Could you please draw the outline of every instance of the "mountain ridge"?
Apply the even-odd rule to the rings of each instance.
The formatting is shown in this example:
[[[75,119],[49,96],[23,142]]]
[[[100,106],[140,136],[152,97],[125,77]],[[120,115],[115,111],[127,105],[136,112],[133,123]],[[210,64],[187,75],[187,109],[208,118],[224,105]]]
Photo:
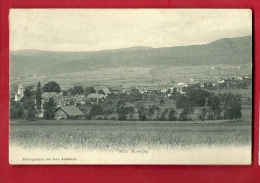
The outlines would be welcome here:
[[[180,46],[156,48],[142,46],[110,50],[105,50],[90,52],[76,52],[70,51],[68,52],[58,51],[26,50],[10,51],[10,63],[11,75],[49,74],[53,74],[74,72],[87,70],[87,71],[97,67],[118,67],[122,66],[131,67],[149,67],[153,68],[158,67],[169,67],[180,66],[220,64],[237,65],[252,62],[252,36],[244,36],[246,37],[230,38],[224,38],[210,43],[199,45]]]

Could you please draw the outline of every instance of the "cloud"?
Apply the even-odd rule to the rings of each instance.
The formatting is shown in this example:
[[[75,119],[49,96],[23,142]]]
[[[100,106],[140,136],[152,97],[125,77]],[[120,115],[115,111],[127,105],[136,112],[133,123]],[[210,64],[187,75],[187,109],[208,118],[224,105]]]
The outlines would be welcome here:
[[[226,37],[239,37],[252,35],[252,14],[251,10],[222,9],[193,9],[189,10],[177,9],[80,9],[12,9],[10,15],[10,24],[11,42],[10,46],[11,50],[26,49],[56,50],[67,51],[91,51],[136,46],[165,47],[198,44],[202,44]]]

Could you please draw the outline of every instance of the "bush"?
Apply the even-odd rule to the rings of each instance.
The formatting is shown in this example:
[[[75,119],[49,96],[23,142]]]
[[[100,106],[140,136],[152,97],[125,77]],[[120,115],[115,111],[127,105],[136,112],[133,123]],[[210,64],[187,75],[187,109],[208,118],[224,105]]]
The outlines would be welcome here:
[[[139,119],[142,121],[146,121],[147,119],[147,109],[142,105],[140,105],[138,109]]]
[[[184,108],[180,115],[179,120],[182,121],[188,121],[193,119],[191,119],[191,115],[194,111],[194,109],[192,107],[188,106]]]
[[[89,120],[91,119],[91,116],[88,114],[86,114],[85,117],[88,121]]]
[[[177,119],[178,118],[174,115],[177,115],[177,112],[175,110],[171,109],[168,115],[168,120],[171,121],[176,121]]]
[[[116,117],[115,118],[114,116],[109,119],[111,120],[117,120]]]
[[[198,119],[204,121],[206,118],[206,116],[208,112],[206,108],[202,108],[199,114],[198,115]]]
[[[94,104],[91,109],[89,113],[90,116],[93,117],[98,115],[102,115],[103,114],[103,110],[102,106],[98,105],[99,104]]]
[[[102,115],[98,115],[93,118],[95,120],[103,120],[104,118],[104,116]]]
[[[10,118],[15,119],[23,118],[24,114],[24,112],[23,107],[19,104],[21,103],[12,102],[10,108]]]
[[[214,116],[213,113],[209,113],[207,119],[208,120],[214,120]]]
[[[141,114],[140,116],[139,114],[139,119],[142,121],[147,121],[147,118],[145,114]]]
[[[31,107],[27,110],[27,112],[25,118],[27,120],[34,120],[35,118],[36,111],[35,108]]]

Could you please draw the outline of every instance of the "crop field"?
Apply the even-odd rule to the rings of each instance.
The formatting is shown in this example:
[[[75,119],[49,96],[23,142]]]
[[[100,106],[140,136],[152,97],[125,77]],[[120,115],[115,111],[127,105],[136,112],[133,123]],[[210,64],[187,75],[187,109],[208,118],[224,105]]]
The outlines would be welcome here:
[[[236,122],[226,121],[202,122],[201,121],[185,122],[133,122],[127,121],[123,122],[109,121],[103,121],[91,120],[87,121],[81,120],[72,120],[54,121],[35,121],[31,122],[25,121],[10,121],[10,144],[11,146],[29,150],[37,148],[51,150],[69,149],[78,150],[94,150],[117,151],[123,148],[145,148],[149,150],[151,149],[170,148],[188,148],[204,146],[210,147],[213,146],[251,146],[252,136],[252,123],[249,121],[240,121]]]
[[[85,71],[66,73],[50,75],[25,76],[21,79],[11,79],[10,84],[11,84],[11,88],[16,87],[22,82],[24,86],[31,85],[36,85],[38,81],[43,85],[50,81],[55,81],[60,84],[62,89],[67,89],[76,85],[88,86],[95,85],[101,85],[110,86],[123,85],[124,87],[135,86],[142,86],[157,85],[182,82],[190,82],[191,77],[196,81],[201,81],[209,79],[213,81],[217,81],[221,78],[230,78],[234,76],[238,76],[250,74],[252,73],[252,68],[246,65],[239,69],[229,66],[223,66],[223,69],[219,69],[220,65],[209,65],[207,66],[189,66],[181,67],[159,68],[140,68],[130,67],[108,68],[97,68],[90,71]]]

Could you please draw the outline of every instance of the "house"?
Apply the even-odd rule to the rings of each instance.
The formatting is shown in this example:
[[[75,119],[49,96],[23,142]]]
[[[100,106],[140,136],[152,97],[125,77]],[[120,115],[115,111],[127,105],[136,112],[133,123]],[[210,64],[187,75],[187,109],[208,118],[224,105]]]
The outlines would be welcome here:
[[[124,92],[128,94],[128,95],[132,93],[139,93],[143,94],[145,92],[140,89],[141,88],[135,87],[134,86],[132,87],[127,88],[123,91],[126,91]]]
[[[169,84],[165,86],[158,86],[157,89],[158,89],[157,94],[161,94],[169,96],[171,96],[171,95],[173,92],[175,87],[170,84]]]
[[[182,94],[186,93],[182,91],[183,86],[184,87],[188,87],[188,84],[187,84],[183,82],[179,82],[179,84],[178,82],[176,86],[177,88],[177,92],[181,93]]]
[[[163,94],[167,93],[167,87],[163,88],[162,87],[161,93]]]
[[[146,87],[145,87],[143,91],[144,93],[153,94],[161,93],[161,89],[160,89],[155,86],[148,86]]]
[[[102,94],[101,94],[91,93],[93,94],[89,94],[86,98],[86,100],[91,102],[92,103],[98,103],[99,101],[104,99],[106,97]]]
[[[109,89],[107,87],[103,86],[95,86],[94,89],[96,92],[97,93],[101,93],[98,91],[102,91],[105,95],[109,95],[107,94],[111,93]]]
[[[73,105],[69,106],[60,106],[55,112],[55,118],[58,119],[78,119],[79,117],[83,117],[85,114],[83,112]]]
[[[139,93],[143,94],[144,93],[139,87],[135,86],[131,91],[137,91]]]
[[[44,103],[49,101],[50,97],[51,99],[52,97],[55,102],[59,100],[59,99],[62,95],[62,93],[52,92],[46,92],[42,93],[42,107]]]
[[[188,87],[188,84],[187,84],[183,82],[179,82],[178,84],[177,82],[177,87]]]
[[[247,75],[243,77],[245,78],[243,79],[252,79],[252,75]]]
[[[109,89],[107,87],[103,87],[103,89],[102,89],[106,96],[107,95],[110,93],[111,93]]]
[[[221,84],[225,83],[225,80],[221,78],[221,79],[216,83]]]
[[[76,102],[73,96],[67,96],[55,95],[57,96],[53,96],[53,99],[57,107],[71,105]]]
[[[243,77],[239,76],[235,76],[234,75],[233,80],[238,81],[242,81],[243,79]]]
[[[120,86],[116,86],[114,87],[110,87],[108,88],[111,93],[117,94],[122,92],[122,88]]]
[[[200,81],[193,81],[193,80],[190,82],[186,84],[191,87],[198,86],[199,88],[200,84]]]
[[[75,105],[79,104],[84,105],[85,103],[85,95],[77,95],[79,94],[72,96],[64,96],[58,97],[54,96],[53,98],[55,102],[58,107],[64,105],[70,105],[74,104]]]
[[[65,104],[63,104],[63,99],[61,95],[56,95],[58,96],[53,96],[54,103],[55,103],[58,108],[60,106]]]

